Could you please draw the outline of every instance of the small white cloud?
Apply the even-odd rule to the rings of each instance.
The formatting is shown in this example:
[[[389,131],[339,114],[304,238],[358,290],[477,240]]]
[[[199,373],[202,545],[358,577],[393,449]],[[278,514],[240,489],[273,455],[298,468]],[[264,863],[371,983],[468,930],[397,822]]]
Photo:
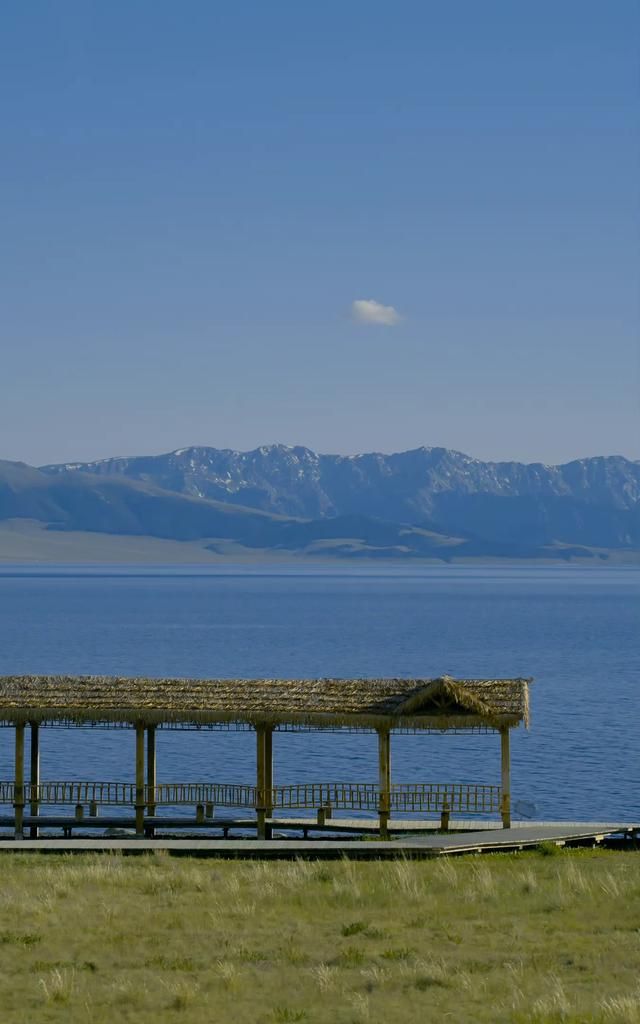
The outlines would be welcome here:
[[[351,307],[351,314],[353,319],[358,322],[368,324],[375,324],[389,326],[394,326],[401,320],[401,316],[393,306],[384,305],[373,299],[360,299],[353,301]]]

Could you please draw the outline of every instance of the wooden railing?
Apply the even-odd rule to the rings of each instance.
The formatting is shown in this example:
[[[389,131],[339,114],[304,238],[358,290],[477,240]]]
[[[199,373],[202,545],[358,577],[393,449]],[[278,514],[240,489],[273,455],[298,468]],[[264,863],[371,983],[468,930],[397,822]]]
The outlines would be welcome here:
[[[54,781],[42,783],[36,787],[25,783],[25,799],[27,803],[34,801],[44,804],[58,805],[63,804],[74,805],[88,803],[95,803],[103,805],[134,805],[136,788],[134,783],[111,782]]]
[[[192,805],[203,804],[225,807],[242,807],[255,808],[257,804],[257,790],[255,786],[239,784],[194,783],[167,783],[158,785],[153,790],[145,786],[145,802],[173,806],[188,804]]]
[[[4,782],[0,781],[0,804],[12,804],[14,801],[14,784],[11,782]]]
[[[164,783],[152,787],[144,786],[144,804],[149,807],[157,806],[203,805],[223,807],[269,808],[274,810],[316,809],[321,808],[377,812],[380,808],[381,791],[377,784],[365,783],[313,783],[275,787],[271,790],[261,791],[252,785],[208,783]],[[453,784],[414,783],[392,785],[390,792],[390,809],[393,814],[418,812],[485,813],[499,812],[501,808],[501,789],[498,785],[458,783]],[[34,786],[25,783],[23,800],[27,804],[34,802],[43,805],[136,805],[136,785],[128,782],[53,781]],[[11,804],[15,802],[14,783],[0,781],[0,803]]]
[[[496,785],[455,783],[457,784],[426,784],[392,785],[390,797],[391,812],[441,812],[444,808],[454,812],[472,813],[486,813],[499,812],[501,807],[501,787]]]
[[[271,806],[275,809],[297,809],[327,807],[338,809],[361,810],[377,810],[379,802],[379,789],[375,784],[357,783],[333,783],[329,784],[308,784],[274,787],[271,795],[273,800]],[[267,792],[266,801],[270,798]]]

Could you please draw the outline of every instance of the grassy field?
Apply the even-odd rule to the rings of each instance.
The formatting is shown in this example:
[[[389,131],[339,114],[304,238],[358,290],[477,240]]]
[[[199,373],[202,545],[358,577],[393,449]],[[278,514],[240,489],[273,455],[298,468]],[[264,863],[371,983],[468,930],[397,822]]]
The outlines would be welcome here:
[[[548,852],[407,862],[264,862],[175,859],[159,853],[146,856],[0,854],[0,1021],[5,1022],[200,1022],[331,1022],[337,1024],[434,1021],[473,1022],[640,1022],[640,858],[637,853],[577,851],[552,855]]]

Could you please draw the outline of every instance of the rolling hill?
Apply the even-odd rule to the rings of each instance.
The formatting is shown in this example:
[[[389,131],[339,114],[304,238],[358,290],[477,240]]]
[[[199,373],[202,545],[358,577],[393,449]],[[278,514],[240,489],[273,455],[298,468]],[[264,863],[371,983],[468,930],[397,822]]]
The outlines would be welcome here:
[[[210,448],[186,448],[165,455],[107,459],[97,462],[31,467],[19,462],[0,462],[0,521],[34,520],[49,531],[78,532],[196,542],[214,551],[225,541],[247,549],[320,554],[354,558],[457,558],[462,557],[565,558],[640,550],[640,464],[617,456],[584,459],[561,466],[486,463],[447,449],[425,448],[393,455],[330,456],[285,446],[268,446],[244,453]]]

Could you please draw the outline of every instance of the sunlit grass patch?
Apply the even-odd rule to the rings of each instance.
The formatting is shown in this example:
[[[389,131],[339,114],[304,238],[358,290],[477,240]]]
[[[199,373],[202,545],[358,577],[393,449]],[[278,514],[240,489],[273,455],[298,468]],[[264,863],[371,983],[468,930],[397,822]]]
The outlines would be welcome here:
[[[601,1001],[600,1008],[604,1024],[636,1024],[640,1019],[640,987],[636,992],[628,995],[612,996]]]
[[[162,853],[139,857],[4,855],[0,896],[0,1024],[25,1024],[36,1021],[82,1024],[154,1024],[183,1019],[191,1024],[270,1024],[297,1020],[317,1024],[374,1024],[449,1019],[490,1024],[626,1024],[640,1019],[637,965],[640,959],[640,863],[637,854],[582,851],[416,861],[240,862],[172,858]]]

